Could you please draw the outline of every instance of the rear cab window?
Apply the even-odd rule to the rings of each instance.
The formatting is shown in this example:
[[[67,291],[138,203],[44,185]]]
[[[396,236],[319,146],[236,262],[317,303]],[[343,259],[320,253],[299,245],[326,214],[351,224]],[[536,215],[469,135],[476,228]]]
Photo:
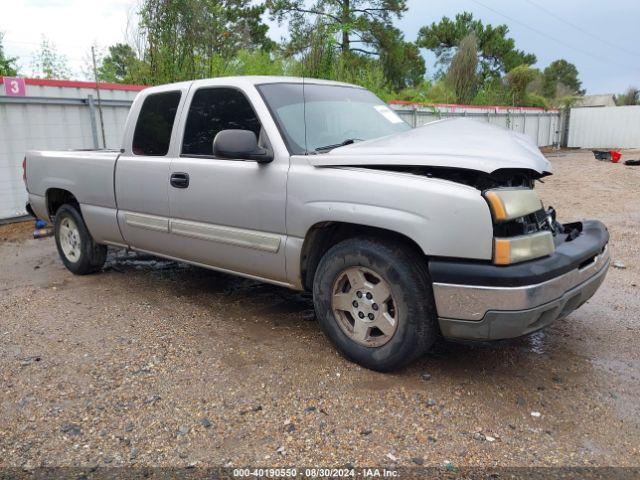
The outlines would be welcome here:
[[[168,153],[173,126],[181,96],[181,92],[177,91],[166,92],[153,94],[146,97],[139,113],[133,137],[132,150],[135,155],[156,156],[164,156]]]

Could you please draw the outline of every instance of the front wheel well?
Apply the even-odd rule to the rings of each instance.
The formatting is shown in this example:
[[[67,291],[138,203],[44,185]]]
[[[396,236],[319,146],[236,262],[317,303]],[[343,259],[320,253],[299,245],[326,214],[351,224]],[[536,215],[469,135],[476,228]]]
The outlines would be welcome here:
[[[79,203],[72,193],[66,190],[58,188],[49,188],[46,193],[46,201],[47,211],[51,220],[54,218],[57,211],[62,205],[67,204],[73,205],[80,212]]]
[[[424,256],[422,250],[415,241],[404,235],[387,229],[343,222],[322,222],[314,225],[307,232],[302,248],[300,262],[300,269],[302,285],[305,290],[311,290],[316,270],[324,254],[333,246],[340,242],[350,238],[364,236],[371,238],[394,240],[400,248],[407,248],[415,250]]]

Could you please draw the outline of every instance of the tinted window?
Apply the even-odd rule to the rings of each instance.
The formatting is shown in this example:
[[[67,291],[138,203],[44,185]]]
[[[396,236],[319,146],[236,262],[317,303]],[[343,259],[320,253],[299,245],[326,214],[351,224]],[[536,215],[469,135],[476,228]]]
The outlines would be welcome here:
[[[259,138],[260,132],[260,123],[248,100],[240,91],[229,88],[205,88],[197,91],[194,95],[189,111],[183,140],[182,153],[189,155],[213,155],[213,141],[217,133],[226,129],[239,129],[253,131]]]
[[[167,154],[169,148],[171,133],[181,95],[181,92],[168,92],[149,95],[144,101],[137,122],[134,134],[132,150],[135,155],[163,156]]]

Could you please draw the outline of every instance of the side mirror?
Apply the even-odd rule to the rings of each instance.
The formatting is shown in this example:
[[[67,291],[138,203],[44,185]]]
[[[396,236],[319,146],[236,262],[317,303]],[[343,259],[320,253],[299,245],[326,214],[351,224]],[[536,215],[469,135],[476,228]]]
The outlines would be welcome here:
[[[273,161],[273,154],[266,149],[259,146],[255,133],[249,130],[229,129],[220,131],[215,137],[213,143],[213,153],[216,157],[234,159],[253,160],[262,163],[267,163]]]

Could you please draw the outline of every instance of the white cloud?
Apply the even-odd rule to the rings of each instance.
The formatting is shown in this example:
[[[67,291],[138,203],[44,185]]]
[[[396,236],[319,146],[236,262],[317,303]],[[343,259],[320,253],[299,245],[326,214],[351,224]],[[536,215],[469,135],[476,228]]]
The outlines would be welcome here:
[[[89,57],[90,47],[94,43],[103,48],[125,39],[128,17],[134,14],[137,4],[136,0],[24,0],[4,3],[0,8],[0,31],[5,33],[4,42],[5,50],[9,56],[18,56],[22,74],[31,75],[31,61],[34,52],[38,50],[43,34],[57,47],[58,52],[66,56],[75,78],[82,78],[84,65]]]
[[[451,16],[465,9],[472,11],[476,17],[493,24],[508,23],[518,48],[535,53],[539,60],[537,67],[543,68],[554,59],[564,58],[576,64],[588,93],[621,91],[631,84],[638,84],[640,75],[638,55],[625,53],[564,24],[526,3],[509,0],[494,0],[483,2],[510,16],[529,23],[537,29],[562,40],[567,44],[611,60],[605,64],[593,57],[537,34],[469,1],[433,0],[409,0],[410,10],[398,24],[409,40],[415,39],[419,28],[446,15]],[[82,78],[89,58],[90,47],[95,42],[102,50],[115,43],[125,40],[128,21],[137,22],[135,14],[140,0],[13,0],[0,3],[0,31],[5,32],[4,45],[9,56],[18,56],[22,74],[30,75],[32,52],[37,51],[43,34],[57,46],[58,51],[67,57],[75,78]],[[636,51],[635,27],[640,9],[639,0],[610,0],[606,3],[588,2],[581,0],[536,0],[562,17],[629,50]],[[265,15],[264,19],[270,27],[270,36],[277,41],[287,34],[287,24],[277,25]],[[426,57],[428,62],[428,74],[434,74],[433,55],[429,53]]]

